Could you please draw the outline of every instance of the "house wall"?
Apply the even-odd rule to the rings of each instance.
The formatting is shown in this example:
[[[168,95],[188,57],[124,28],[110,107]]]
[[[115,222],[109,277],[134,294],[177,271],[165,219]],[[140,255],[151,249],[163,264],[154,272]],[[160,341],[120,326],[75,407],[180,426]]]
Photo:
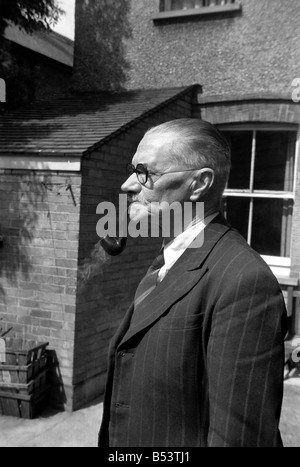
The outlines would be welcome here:
[[[131,161],[136,149],[146,130],[150,127],[166,121],[181,117],[190,117],[192,113],[192,101],[193,97],[191,93],[150,114],[104,144],[82,161],[82,186],[79,252],[79,272],[75,329],[74,368],[74,409],[103,394],[106,377],[108,347],[109,342],[132,300],[137,285],[158,252],[161,245],[161,239],[140,238],[134,239],[129,237],[126,249],[120,256],[110,257],[103,267],[95,256],[95,247],[99,240],[95,229],[100,216],[96,214],[98,204],[107,200],[118,206],[118,198],[121,184],[125,181],[125,165]],[[81,280],[89,270],[91,275],[88,281]]]
[[[228,17],[223,14],[190,20],[177,19],[155,24],[152,19],[159,11],[159,0],[132,0],[129,19],[132,35],[128,41],[126,59],[129,65],[126,85],[129,89],[142,88],[154,88],[198,83],[203,85],[203,96],[220,94],[224,95],[267,92],[285,93],[290,92],[292,79],[300,76],[300,53],[299,49],[300,35],[300,12],[298,0],[241,0],[242,13]]]
[[[54,362],[58,362],[51,371],[52,393],[52,402],[58,406],[72,407],[73,389],[72,383],[73,375],[74,334],[76,306],[76,288],[81,177],[74,173],[43,172],[24,170],[0,170],[0,233],[4,238],[4,245],[0,250],[0,311],[1,325],[4,329],[13,328],[8,336],[41,342],[48,342]],[[65,189],[70,185],[77,205],[75,207],[70,190]]]
[[[106,90],[124,87],[128,89],[141,89],[181,86],[186,86],[197,83],[202,85],[205,96],[220,94],[224,95],[266,92],[290,93],[292,80],[300,75],[300,27],[300,12],[298,0],[236,0],[242,7],[242,11],[229,16],[223,13],[207,17],[179,18],[161,22],[152,21],[159,11],[160,0],[122,0],[122,2],[110,2],[109,7],[106,2],[87,2],[76,0],[76,31],[74,76],[75,88],[83,90]]]

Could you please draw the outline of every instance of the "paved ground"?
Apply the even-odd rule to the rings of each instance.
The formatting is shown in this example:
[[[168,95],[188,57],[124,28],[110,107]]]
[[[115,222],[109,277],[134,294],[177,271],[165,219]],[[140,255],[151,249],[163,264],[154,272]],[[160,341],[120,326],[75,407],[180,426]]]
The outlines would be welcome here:
[[[97,435],[102,414],[102,403],[96,400],[93,404],[78,411],[73,413],[59,412],[48,410],[42,413],[40,417],[34,420],[27,420],[4,416],[0,416],[0,447],[97,447]],[[285,447],[300,447],[300,378],[291,378],[285,381],[284,397],[281,424],[281,431]]]
[[[297,369],[293,370],[294,374],[291,375],[291,378],[286,379],[284,389],[284,395],[280,428],[283,440],[284,446],[287,447],[300,447],[300,369],[296,370]]]
[[[102,416],[102,403],[97,401],[89,406],[73,413],[65,412],[58,412],[50,409],[45,411],[37,418],[33,420],[19,419],[14,417],[0,416],[0,447],[97,447],[97,436]]]

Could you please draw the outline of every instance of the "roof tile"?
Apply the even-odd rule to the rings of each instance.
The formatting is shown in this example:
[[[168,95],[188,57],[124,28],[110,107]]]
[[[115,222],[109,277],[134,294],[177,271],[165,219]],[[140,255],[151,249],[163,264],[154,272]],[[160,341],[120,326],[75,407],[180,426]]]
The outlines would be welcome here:
[[[190,91],[194,86],[186,88],[170,88],[166,89],[129,91],[120,93],[99,93],[73,94],[56,97],[50,100],[37,102],[20,110],[3,114],[0,118],[0,153],[10,154],[23,152],[44,154],[61,155],[65,154],[77,156],[89,152],[115,133],[128,126],[148,112],[162,105],[166,105],[174,99]]]

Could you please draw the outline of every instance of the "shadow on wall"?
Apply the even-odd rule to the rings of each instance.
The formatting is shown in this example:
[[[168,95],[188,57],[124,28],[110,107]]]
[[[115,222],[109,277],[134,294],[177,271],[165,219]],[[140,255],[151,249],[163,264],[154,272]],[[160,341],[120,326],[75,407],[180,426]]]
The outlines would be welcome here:
[[[63,380],[60,369],[59,362],[55,349],[47,350],[49,368],[48,375],[48,380],[50,384],[50,392],[49,403],[52,408],[59,410],[63,410],[67,400],[64,387]]]
[[[0,302],[6,304],[5,287],[17,287],[20,279],[27,280],[32,267],[27,249],[31,244],[34,237],[38,218],[37,210],[39,203],[45,203],[46,188],[38,181],[34,173],[29,173],[23,178],[5,174],[1,177],[0,192],[0,234],[3,238],[3,244],[0,250]]]
[[[126,79],[126,72],[129,68],[129,64],[125,57],[125,52],[126,42],[132,35],[130,24],[128,19],[128,15],[130,8],[131,0],[124,0],[120,1],[110,0],[84,0],[86,1],[77,0],[76,9],[76,35],[74,69],[74,89],[84,91],[97,91],[101,90],[110,91],[122,90]]]
[[[17,175],[3,174],[0,178],[0,234],[3,238],[3,244],[0,248],[0,313],[4,331],[10,330],[9,336],[16,338],[20,332],[26,341],[26,329],[31,326],[23,323],[21,331],[18,321],[18,290],[28,293],[32,293],[30,281],[31,272],[39,273],[31,260],[30,251],[31,246],[42,248],[44,236],[42,229],[42,225],[50,215],[47,189],[48,191],[51,184],[50,176],[42,176],[25,169],[22,174]],[[49,379],[51,383],[51,402],[60,409],[66,401],[58,360],[55,350],[49,352]],[[29,288],[22,286],[19,281],[28,282]]]

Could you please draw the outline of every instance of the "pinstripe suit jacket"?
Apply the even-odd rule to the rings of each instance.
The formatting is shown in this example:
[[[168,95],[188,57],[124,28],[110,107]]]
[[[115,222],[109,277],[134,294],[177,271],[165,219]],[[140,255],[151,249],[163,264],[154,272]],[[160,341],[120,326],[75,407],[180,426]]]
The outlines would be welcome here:
[[[283,297],[277,281],[264,261],[248,245],[240,235],[227,224],[220,214],[205,229],[203,247],[187,249],[174,265],[165,278],[146,298],[137,309],[134,325],[130,325],[133,305],[128,311],[110,346],[107,382],[102,423],[99,435],[99,446],[114,447],[269,447],[282,445],[278,427],[281,408],[283,387],[284,338],[286,331],[286,312]]]

